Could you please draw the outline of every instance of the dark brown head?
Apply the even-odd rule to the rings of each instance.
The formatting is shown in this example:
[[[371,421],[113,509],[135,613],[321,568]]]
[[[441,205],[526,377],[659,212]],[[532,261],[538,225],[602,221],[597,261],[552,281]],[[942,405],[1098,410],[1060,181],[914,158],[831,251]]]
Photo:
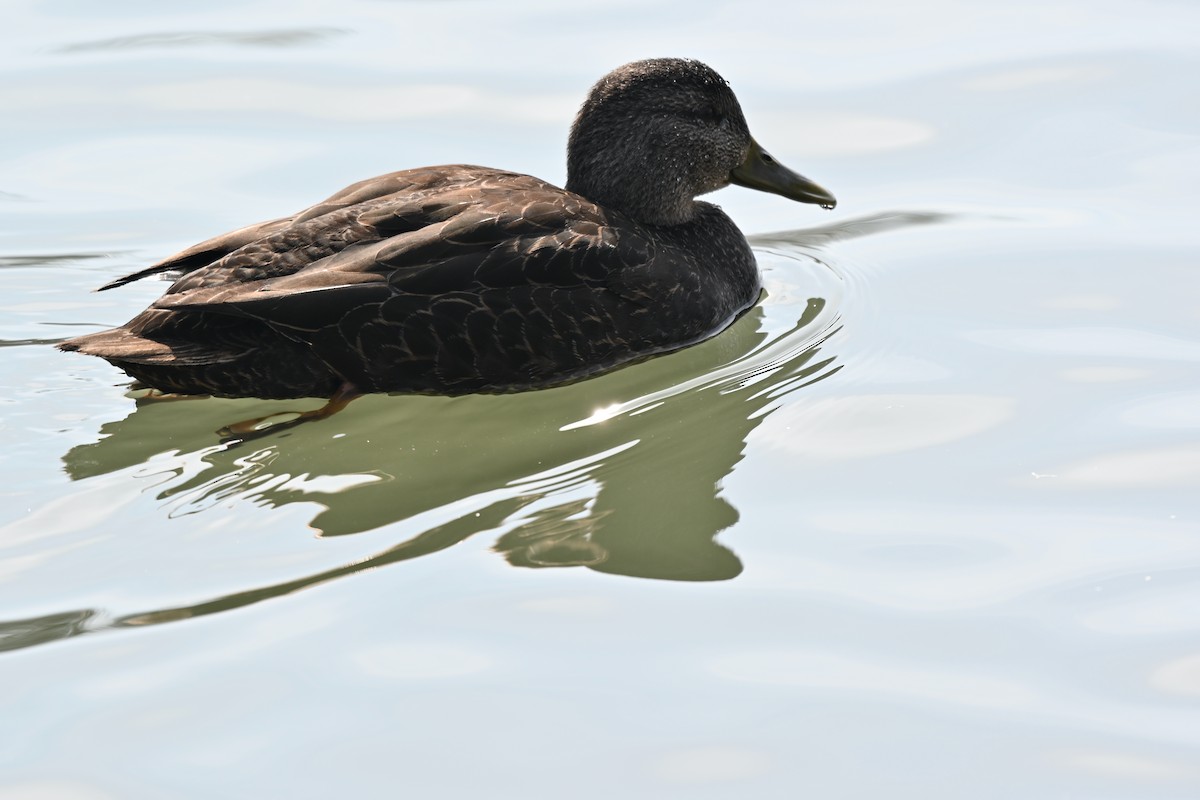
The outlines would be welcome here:
[[[605,207],[614,208],[642,222],[661,225],[684,223],[694,215],[694,197],[734,183],[829,207],[837,201],[827,191],[779,164],[753,141],[738,101],[726,81],[706,64],[687,59],[651,59],[627,64],[606,75],[593,87],[576,118],[569,138],[567,188]]]

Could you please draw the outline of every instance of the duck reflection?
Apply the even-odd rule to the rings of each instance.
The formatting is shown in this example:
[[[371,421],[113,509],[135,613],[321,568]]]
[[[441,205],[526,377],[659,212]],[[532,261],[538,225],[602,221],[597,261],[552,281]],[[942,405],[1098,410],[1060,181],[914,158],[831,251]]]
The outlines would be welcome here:
[[[208,507],[233,501],[276,507],[303,501],[318,509],[309,525],[323,536],[339,536],[395,525],[407,538],[368,558],[273,585],[262,586],[196,604],[115,617],[97,610],[67,611],[49,617],[0,623],[0,651],[103,629],[154,624],[238,608],[352,574],[437,552],[479,534],[495,536],[494,550],[517,568],[581,567],[605,573],[678,581],[721,581],[740,575],[743,563],[717,536],[738,520],[738,511],[721,495],[721,483],[742,458],[747,435],[789,394],[840,370],[824,343],[840,323],[834,305],[815,297],[799,303],[771,302],[755,307],[721,335],[705,343],[576,384],[518,395],[454,397],[364,397],[338,416],[237,444],[219,444],[215,431],[230,421],[279,410],[279,401],[191,399],[138,401],[128,418],[103,425],[100,441],[72,448],[63,458],[69,476],[77,481],[120,470],[159,482],[158,497],[170,516],[204,512]]]
[[[238,498],[272,506],[315,501],[320,507],[310,525],[326,537],[376,529],[432,511],[464,507],[466,514],[423,531],[362,567],[431,553],[485,530],[501,532],[496,548],[514,565],[533,567],[580,565],[606,572],[680,580],[720,580],[735,577],[742,568],[736,557],[713,537],[738,519],[736,512],[719,494],[719,484],[741,457],[746,435],[757,425],[780,384],[830,372],[830,361],[818,358],[813,323],[825,308],[824,300],[811,299],[796,326],[765,352],[761,309],[755,309],[719,338],[694,348],[575,385],[518,395],[457,397],[365,397],[337,417],[238,445],[215,445],[214,429],[252,409],[279,407],[279,402],[191,400],[139,402],[128,418],[104,425],[98,442],[74,448],[63,457],[68,474],[76,481],[144,463],[144,477],[156,477],[150,460],[178,473],[158,492],[172,516],[201,511],[211,505]],[[192,466],[182,466],[157,456],[165,450],[192,455]],[[778,363],[765,362],[781,347],[794,349]],[[749,379],[765,370],[771,374],[767,381]]]

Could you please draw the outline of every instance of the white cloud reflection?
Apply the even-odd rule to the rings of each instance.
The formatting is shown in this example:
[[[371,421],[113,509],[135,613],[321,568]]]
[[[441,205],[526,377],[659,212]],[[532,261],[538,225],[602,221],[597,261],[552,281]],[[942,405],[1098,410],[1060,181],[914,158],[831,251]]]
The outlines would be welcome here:
[[[485,671],[493,665],[493,659],[487,655],[472,649],[444,643],[393,643],[375,645],[363,648],[352,655],[353,660],[363,672],[373,676],[397,680],[439,679],[464,676]]]
[[[998,426],[1013,416],[1015,403],[1011,398],[982,395],[933,395],[882,394],[833,397],[810,403],[798,403],[776,410],[751,435],[749,440],[801,456],[836,459],[861,458],[895,453],[943,444],[966,438]]]
[[[814,689],[839,689],[945,702],[957,705],[1010,708],[1030,704],[1035,694],[1028,688],[1010,680],[969,674],[961,670],[945,671],[918,666],[891,664],[833,653],[800,650],[792,651],[760,651],[745,651],[717,657],[710,663],[710,670],[718,676],[726,679],[760,684],[802,686]]]
[[[1090,486],[1102,486],[1132,488],[1144,488],[1184,486],[1200,487],[1200,443],[1183,446],[1136,450],[1101,455],[1054,470],[1061,482]]]
[[[1190,655],[1175,659],[1162,664],[1151,673],[1149,680],[1151,686],[1165,693],[1200,698],[1200,652]]]

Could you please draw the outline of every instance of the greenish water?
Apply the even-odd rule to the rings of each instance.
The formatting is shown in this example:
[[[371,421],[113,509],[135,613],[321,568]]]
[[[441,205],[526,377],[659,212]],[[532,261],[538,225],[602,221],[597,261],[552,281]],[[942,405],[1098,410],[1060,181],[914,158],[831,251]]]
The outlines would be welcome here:
[[[0,798],[363,796],[498,797],[1194,798],[1200,791],[1200,235],[1196,226],[1200,111],[1195,99],[1197,9],[1180,2],[726,4],[350,2],[334,4],[216,3],[194,11],[147,3],[15,3],[8,16],[0,88],[0,454]],[[135,401],[107,363],[53,351],[54,340],[127,320],[165,288],[153,280],[97,295],[91,288],[219,231],[301,208],[353,180],[404,167],[461,161],[507,167],[562,182],[566,127],[589,84],[615,64],[653,54],[702,57],[730,79],[763,146],[840,197],[833,214],[733,188],[714,196],[752,236],[767,287],[763,303],[715,340],[568,387],[504,397],[364,397],[333,418],[230,446],[215,431],[237,420],[318,405],[250,400]]]

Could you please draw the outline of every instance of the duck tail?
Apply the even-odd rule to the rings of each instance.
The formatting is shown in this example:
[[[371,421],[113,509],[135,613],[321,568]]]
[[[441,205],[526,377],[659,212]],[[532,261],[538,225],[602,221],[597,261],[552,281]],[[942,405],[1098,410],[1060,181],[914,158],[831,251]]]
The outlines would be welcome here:
[[[116,328],[69,339],[56,345],[60,350],[97,356],[117,365],[124,363],[138,364],[182,366],[223,363],[234,360],[242,354],[222,350],[188,342],[177,342],[149,339],[123,328]]]

